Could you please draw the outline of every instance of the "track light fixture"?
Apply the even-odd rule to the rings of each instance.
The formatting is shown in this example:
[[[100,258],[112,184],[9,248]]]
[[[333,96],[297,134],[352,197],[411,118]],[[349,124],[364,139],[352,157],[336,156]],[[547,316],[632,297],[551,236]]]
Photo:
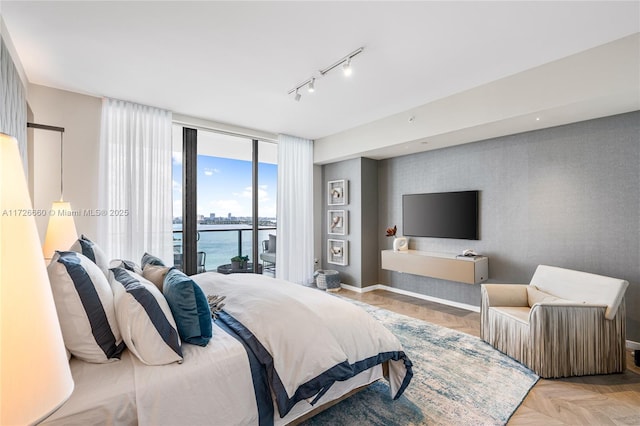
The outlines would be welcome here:
[[[363,51],[365,47],[361,47],[341,58],[330,66],[318,71],[322,77],[323,76],[330,71],[342,64],[343,71],[345,76],[349,76],[352,74],[351,59]],[[309,93],[313,93],[315,90],[315,81],[316,77],[310,77],[310,78],[299,84],[289,91],[288,94],[295,94],[294,97],[295,101],[300,101],[301,97],[299,90],[306,86]]]
[[[322,70],[320,70],[320,74],[324,76],[327,73],[342,64],[346,75],[347,73],[346,68],[351,69],[351,59],[361,53],[364,49],[364,47],[361,47],[346,55],[331,65]]]
[[[351,62],[351,58],[348,58],[343,64],[343,71],[345,76],[350,76],[352,73]]]

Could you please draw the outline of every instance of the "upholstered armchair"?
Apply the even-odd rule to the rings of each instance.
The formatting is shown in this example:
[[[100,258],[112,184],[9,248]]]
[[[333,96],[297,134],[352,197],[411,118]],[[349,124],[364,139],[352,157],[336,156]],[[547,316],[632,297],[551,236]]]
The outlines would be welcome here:
[[[522,363],[544,378],[552,378],[622,372],[626,368],[625,347],[626,339],[624,294],[629,283],[623,280],[555,267],[539,265],[535,272],[529,285],[513,284],[482,284],[481,338],[492,346]]]

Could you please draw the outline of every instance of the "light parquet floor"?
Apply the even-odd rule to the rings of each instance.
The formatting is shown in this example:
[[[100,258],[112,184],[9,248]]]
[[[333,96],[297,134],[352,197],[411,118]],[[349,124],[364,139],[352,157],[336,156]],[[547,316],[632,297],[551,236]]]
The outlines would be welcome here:
[[[631,351],[627,351],[627,369],[624,373],[607,375],[577,377],[565,379],[540,379],[511,418],[508,425],[633,425],[640,426],[640,368],[634,365]],[[381,290],[361,294],[342,289],[338,294],[398,313],[470,334],[479,337],[480,319],[479,313],[472,312]]]

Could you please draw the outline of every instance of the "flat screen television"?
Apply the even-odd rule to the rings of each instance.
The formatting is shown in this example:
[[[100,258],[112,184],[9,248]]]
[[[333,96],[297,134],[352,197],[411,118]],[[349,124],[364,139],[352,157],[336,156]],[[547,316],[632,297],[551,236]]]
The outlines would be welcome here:
[[[402,207],[403,221],[403,236],[430,237],[474,240],[479,240],[478,225],[478,209],[479,191],[463,191],[459,192],[426,193],[420,194],[404,194]]]

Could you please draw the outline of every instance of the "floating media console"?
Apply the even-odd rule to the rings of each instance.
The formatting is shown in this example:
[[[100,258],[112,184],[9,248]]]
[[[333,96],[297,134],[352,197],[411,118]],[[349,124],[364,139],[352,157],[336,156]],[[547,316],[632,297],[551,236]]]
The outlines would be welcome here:
[[[398,252],[391,250],[383,250],[381,253],[381,261],[382,269],[425,276],[470,284],[478,284],[488,279],[488,258],[484,256],[477,256],[466,258],[452,254],[425,252],[413,250]]]

